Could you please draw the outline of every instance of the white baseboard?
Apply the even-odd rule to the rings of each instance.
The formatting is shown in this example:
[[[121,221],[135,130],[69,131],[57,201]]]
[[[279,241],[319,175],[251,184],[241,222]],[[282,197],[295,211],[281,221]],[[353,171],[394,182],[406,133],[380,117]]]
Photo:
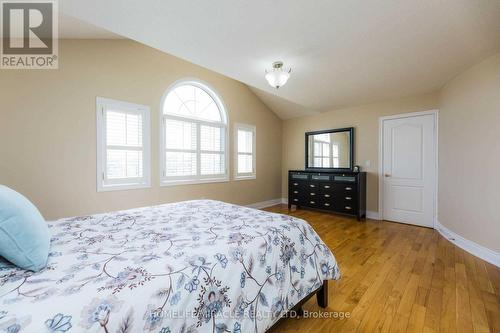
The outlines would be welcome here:
[[[245,206],[252,208],[259,209],[260,209],[276,205],[281,204],[283,199],[281,198],[277,198],[279,199],[274,199],[256,203],[250,204]]]
[[[281,198],[281,203],[284,204],[288,204],[288,198]]]
[[[379,214],[379,212],[375,211],[366,211],[366,216],[368,219],[377,220],[382,220]]]
[[[500,253],[489,249],[472,241],[468,240],[452,231],[436,221],[435,225],[435,229],[445,238],[457,246],[468,252],[473,255],[482,259],[500,268]]]

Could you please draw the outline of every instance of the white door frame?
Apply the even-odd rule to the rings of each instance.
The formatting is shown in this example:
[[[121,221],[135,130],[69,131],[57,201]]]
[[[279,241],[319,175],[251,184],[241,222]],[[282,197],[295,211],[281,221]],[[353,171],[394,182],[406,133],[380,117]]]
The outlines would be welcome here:
[[[434,188],[433,223],[434,230],[436,227],[438,208],[438,144],[438,119],[439,111],[437,108],[432,110],[417,112],[406,113],[388,116],[379,117],[379,139],[378,160],[379,198],[378,203],[379,219],[384,220],[384,214],[383,210],[384,204],[384,191],[383,180],[384,182],[383,167],[384,163],[383,158],[383,122],[386,120],[400,119],[426,115],[434,115],[434,134],[435,156],[435,172],[436,180]]]

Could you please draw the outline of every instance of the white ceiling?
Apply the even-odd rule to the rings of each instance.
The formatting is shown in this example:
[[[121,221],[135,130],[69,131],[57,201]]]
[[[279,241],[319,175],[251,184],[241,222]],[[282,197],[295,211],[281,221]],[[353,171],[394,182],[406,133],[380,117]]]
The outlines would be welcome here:
[[[60,2],[63,12],[93,25],[161,50],[246,83],[267,104],[282,118],[289,118],[346,106],[350,106],[435,91],[465,68],[500,50],[500,0],[424,0],[412,1],[390,0],[351,0],[347,1],[321,0],[308,1],[300,0],[180,0],[65,0]],[[294,70],[287,85],[277,90],[268,86],[264,78],[264,71],[274,60],[282,60]]]
[[[68,15],[60,14],[58,23],[59,25],[59,38],[64,39],[70,38],[73,39],[119,39],[124,37],[118,35],[99,27],[90,24]]]
[[[63,13],[59,13],[58,18],[58,23],[59,27],[58,32],[58,38],[61,39],[123,39],[124,37],[111,32],[107,30],[97,26],[90,24],[72,16]],[[41,36],[38,32],[37,35],[40,37],[52,38],[52,34],[49,32],[44,32]],[[17,16],[15,19],[16,20],[20,19]]]

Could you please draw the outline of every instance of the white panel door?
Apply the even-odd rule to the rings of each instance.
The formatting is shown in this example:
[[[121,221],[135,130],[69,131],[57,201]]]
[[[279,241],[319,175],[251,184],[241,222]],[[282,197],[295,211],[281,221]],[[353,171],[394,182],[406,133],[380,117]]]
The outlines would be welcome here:
[[[382,120],[382,124],[383,144],[382,142],[383,166],[382,174],[383,180],[383,219],[393,221],[429,227],[434,227],[436,176],[436,162],[435,117],[433,113],[399,118]]]

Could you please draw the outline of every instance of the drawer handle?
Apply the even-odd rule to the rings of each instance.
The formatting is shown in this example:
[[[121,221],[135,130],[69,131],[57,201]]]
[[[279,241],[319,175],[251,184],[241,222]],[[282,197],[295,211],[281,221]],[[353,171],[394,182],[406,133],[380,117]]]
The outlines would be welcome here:
[[[331,196],[328,194],[323,195],[327,198],[329,198]]]
[[[350,197],[345,197],[346,200],[352,200],[352,198]]]
[[[299,191],[294,191],[295,194],[299,193],[297,192]]]
[[[328,203],[323,204],[326,206],[330,206],[330,204]]]
[[[329,189],[331,187],[329,185],[325,185],[324,187],[325,189]]]
[[[297,186],[299,184],[297,183],[293,183],[294,186]]]
[[[315,204],[315,202],[314,201],[310,201],[311,204]]]
[[[313,192],[311,192],[310,195],[313,196],[316,194]]]
[[[347,187],[344,189],[348,190],[352,190],[352,188],[351,187]]]
[[[314,188],[316,186],[312,184],[308,185],[312,188]]]
[[[346,206],[345,209],[349,210],[353,209],[349,206]]]
[[[293,198],[293,201],[297,201],[299,200],[295,198],[294,200]]]

